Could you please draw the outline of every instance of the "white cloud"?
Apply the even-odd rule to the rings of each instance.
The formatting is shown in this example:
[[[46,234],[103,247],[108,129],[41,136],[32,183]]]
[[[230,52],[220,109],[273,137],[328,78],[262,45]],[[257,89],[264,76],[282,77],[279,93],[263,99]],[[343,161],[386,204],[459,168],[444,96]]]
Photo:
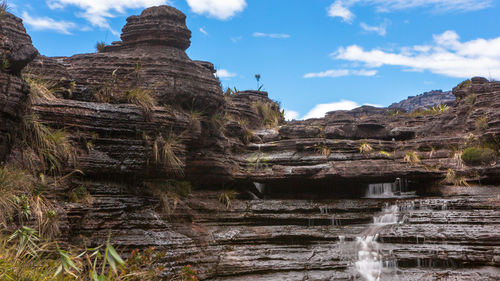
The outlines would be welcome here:
[[[70,30],[76,28],[76,24],[72,22],[64,21],[57,21],[51,18],[47,17],[32,17],[25,11],[22,16],[24,23],[36,30],[50,30],[65,34],[71,34]]]
[[[285,120],[289,121],[293,120],[297,120],[299,116],[299,113],[297,111],[289,110],[285,109],[284,112],[285,110]]]
[[[374,6],[378,12],[388,12],[419,7],[432,9],[432,11],[472,11],[484,9],[492,6],[494,0],[336,0],[328,7],[328,15],[332,17],[339,17],[344,21],[350,23],[354,20],[355,16],[351,11],[350,8],[356,5]]]
[[[215,73],[216,77],[220,78],[225,79],[237,76],[237,74],[236,73],[232,73],[225,69],[220,69]]]
[[[231,40],[233,43],[236,43],[242,40],[243,38],[242,36],[238,36],[236,37],[232,37]]]
[[[323,72],[313,73],[308,73],[303,76],[303,78],[327,78],[325,77],[333,78],[353,75],[354,76],[373,76],[377,74],[377,70],[369,70],[363,69],[359,70],[339,69],[335,69],[333,70],[328,70]]]
[[[291,37],[289,34],[278,34],[268,33],[254,32],[253,35],[253,37],[266,37],[276,39],[287,39]]]
[[[376,49],[365,51],[362,47],[355,45],[340,48],[334,53],[330,55],[336,59],[345,60],[364,63],[368,67],[380,67],[385,65],[405,67],[405,70],[414,71],[426,71],[451,77],[464,78],[475,76],[482,76],[500,79],[500,37],[491,39],[483,39],[481,38],[465,42],[461,42],[458,34],[453,31],[447,31],[442,34],[434,35],[434,40],[433,44],[427,45],[420,45],[402,48],[400,51],[384,51],[380,49]]]
[[[339,17],[343,19],[343,21],[350,23],[354,20],[355,16],[348,8],[344,3],[344,1],[342,1],[338,0],[339,1],[335,1],[333,4],[332,3],[328,9],[328,15],[331,17]]]
[[[305,115],[302,119],[320,118],[324,117],[327,112],[339,110],[351,110],[360,106],[360,105],[353,101],[345,100],[340,100],[342,101],[325,104],[319,104],[317,105]]]
[[[372,26],[365,23],[364,22],[360,23],[361,28],[367,32],[372,32],[376,33],[381,36],[385,36],[387,33],[387,27],[390,22],[387,20],[386,19],[383,23],[377,26]]]
[[[243,11],[247,4],[245,0],[187,0],[188,4],[194,13],[201,14],[205,14],[212,17],[222,20],[228,19],[232,17],[237,13]]]
[[[52,9],[62,9],[68,6],[75,6],[83,10],[76,15],[89,21],[92,25],[111,30],[115,35],[119,35],[119,33],[111,29],[108,19],[116,16],[116,14],[124,14],[127,9],[133,9],[144,8],[153,6],[166,4],[170,2],[169,0],[46,0],[48,6]]]
[[[208,36],[208,32],[203,28],[200,28],[199,31],[206,36]]]

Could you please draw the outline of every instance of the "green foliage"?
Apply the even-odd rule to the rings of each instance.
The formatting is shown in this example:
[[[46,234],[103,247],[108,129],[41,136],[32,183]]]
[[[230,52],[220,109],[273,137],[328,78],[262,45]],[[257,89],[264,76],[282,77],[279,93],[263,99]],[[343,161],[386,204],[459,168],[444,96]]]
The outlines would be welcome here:
[[[152,194],[160,200],[160,204],[164,212],[169,216],[174,213],[181,198],[187,198],[191,193],[192,187],[191,183],[187,181],[165,180],[157,180],[155,181],[145,182],[145,186],[149,189]]]
[[[379,153],[384,156],[388,158],[393,158],[393,154],[386,151],[380,151]]]
[[[321,155],[326,157],[330,155],[331,153],[331,148],[329,147],[325,144],[317,144],[315,147],[317,153],[319,153]]]
[[[62,164],[63,163],[71,161],[76,164],[76,152],[69,139],[69,134],[62,130],[55,130],[47,126],[39,120],[38,116],[34,114],[28,114],[23,117],[22,127],[22,136],[23,143],[34,151],[41,161],[43,171],[47,171],[55,175],[61,174]]]
[[[486,147],[469,147],[463,151],[461,158],[467,165],[487,165],[495,161],[497,156],[495,151],[493,149]]]
[[[1,0],[0,3],[0,17],[4,15],[9,9],[9,8],[8,4],[6,0]]]
[[[2,61],[2,63],[0,69],[4,71],[9,71],[11,66],[10,62],[7,58],[3,58]],[[0,15],[1,17],[1,13],[0,11]]]
[[[262,119],[262,124],[268,128],[275,128],[279,126],[283,119],[281,112],[278,106],[277,110],[273,105],[274,104],[263,102],[254,102],[253,106],[259,115]]]
[[[92,195],[90,193],[84,185],[81,185],[71,190],[68,194],[68,198],[74,203],[83,203],[87,205],[89,205],[92,203],[93,199]]]
[[[373,150],[372,146],[367,142],[365,141],[360,144],[358,148],[360,153],[367,154],[371,153]]]
[[[411,151],[406,153],[403,159],[406,163],[408,163],[413,166],[417,165],[421,163],[421,161],[417,153],[413,151]]]
[[[415,110],[409,114],[411,115],[409,116],[413,117],[429,115],[436,115],[441,114],[449,110],[449,106],[444,104],[440,104],[424,110],[420,109]]]
[[[99,42],[97,42],[95,46],[97,52],[103,52],[105,50],[106,44],[105,42],[101,41]]]
[[[197,279],[196,274],[197,273],[190,265],[187,265],[182,269],[181,274],[181,280],[184,281],[198,281],[198,277]]]
[[[225,205],[227,209],[229,209],[231,205],[232,200],[236,198],[237,197],[239,193],[233,190],[225,190],[219,194],[219,202]]]
[[[443,183],[448,184],[450,184],[456,186],[469,186],[465,177],[461,176],[458,176],[454,170],[452,169],[448,169],[447,174],[444,180],[443,179]]]
[[[152,150],[153,158],[156,164],[160,164],[165,166],[173,175],[178,176],[184,176],[183,163],[181,159],[177,156],[181,151],[180,146],[180,139],[171,132],[166,139],[161,134],[155,139]]]

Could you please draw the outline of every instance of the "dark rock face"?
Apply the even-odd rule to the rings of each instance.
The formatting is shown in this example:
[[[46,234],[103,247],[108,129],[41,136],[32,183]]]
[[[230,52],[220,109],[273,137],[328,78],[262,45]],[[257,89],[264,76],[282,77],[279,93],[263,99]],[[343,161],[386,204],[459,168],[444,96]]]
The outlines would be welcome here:
[[[25,51],[9,56],[19,63],[15,71],[0,71],[0,161],[11,150],[7,144],[13,129],[19,128],[19,120],[26,105],[50,128],[64,129],[70,136],[77,153],[76,166],[86,175],[73,178],[69,186],[61,186],[61,198],[70,187],[84,185],[94,197],[93,203],[72,203],[58,198],[63,236],[76,243],[83,237],[95,245],[105,241],[111,228],[113,243],[126,253],[133,249],[153,246],[168,253],[164,261],[166,278],[188,263],[197,268],[201,280],[344,280],[360,277],[352,267],[357,257],[356,238],[363,236],[375,216],[382,211],[386,203],[398,205],[400,223],[379,230],[382,256],[399,264],[399,275],[411,280],[448,278],[460,280],[495,280],[499,275],[497,218],[500,212],[496,188],[456,190],[445,190],[445,198],[429,197],[395,200],[363,200],[368,183],[393,182],[397,177],[409,181],[418,194],[426,196],[435,192],[430,188],[443,179],[450,169],[469,179],[500,183],[500,160],[489,165],[468,167],[460,159],[460,150],[479,141],[493,146],[500,136],[500,83],[474,77],[469,85],[453,89],[457,100],[447,111],[440,114],[415,116],[404,114],[390,115],[387,110],[367,106],[350,111],[329,112],[325,118],[291,122],[275,127],[265,127],[265,115],[256,108],[264,104],[281,125],[279,107],[265,92],[247,91],[228,96],[223,95],[211,63],[189,60],[184,51],[189,45],[190,32],[185,25],[185,16],[174,8],[162,6],[147,9],[139,16],[129,17],[121,41],[109,46],[101,53],[49,58]],[[181,199],[175,212],[169,215],[161,210],[159,198],[145,187],[144,180],[183,178],[170,166],[155,162],[153,155],[161,139],[176,139],[171,143],[186,178],[200,187],[189,196]],[[137,105],[96,102],[96,92],[104,87],[129,89],[137,87],[151,90],[159,103],[147,114]],[[22,74],[53,84],[56,98],[26,104],[30,88],[18,75],[23,65],[34,58]],[[31,42],[18,19],[8,16],[9,26],[18,28],[16,32],[10,32],[6,41],[29,51]],[[220,202],[220,192],[214,188],[235,189],[252,200],[232,199],[229,208]],[[15,161],[21,147],[15,146],[7,159]],[[265,183],[263,188],[252,182]]]
[[[426,92],[422,94],[415,96],[408,97],[407,99],[400,102],[391,104],[388,108],[398,108],[406,110],[408,112],[410,112],[420,108],[429,108],[437,105],[444,104],[451,104],[455,101],[455,97],[451,91],[444,92],[441,90],[433,90],[435,91]]]

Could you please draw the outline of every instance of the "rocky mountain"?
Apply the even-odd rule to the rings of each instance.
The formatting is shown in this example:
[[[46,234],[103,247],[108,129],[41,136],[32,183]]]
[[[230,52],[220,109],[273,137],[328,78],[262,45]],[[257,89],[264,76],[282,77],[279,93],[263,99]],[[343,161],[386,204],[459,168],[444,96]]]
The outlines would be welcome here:
[[[37,176],[43,172],[54,179],[49,198],[56,207],[60,240],[67,243],[94,246],[102,244],[110,235],[115,245],[127,258],[134,249],[142,250],[152,247],[165,253],[158,262],[164,267],[162,279],[175,278],[186,265],[193,265],[200,280],[348,280],[360,277],[358,250],[378,216],[390,216],[392,224],[377,228],[377,256],[398,268],[396,274],[410,280],[447,278],[451,280],[496,280],[500,275],[498,218],[500,214],[497,188],[453,188],[445,184],[500,184],[499,138],[500,134],[500,83],[476,77],[452,90],[456,100],[449,109],[428,114],[389,114],[387,110],[366,106],[349,111],[334,111],[319,119],[285,122],[278,104],[272,101],[266,92],[248,91],[224,95],[211,63],[191,60],[185,53],[190,44],[190,32],[185,23],[185,15],[170,6],[159,6],[144,10],[141,15],[128,17],[120,40],[96,53],[75,55],[71,57],[46,57],[38,54],[19,19],[10,13],[0,18],[0,55],[4,61],[0,76],[0,161],[3,167],[17,167]],[[411,187],[414,197],[365,199],[370,184],[402,182]],[[449,99],[449,94],[433,92],[407,102],[413,106]],[[14,230],[18,226],[12,221],[5,230]],[[81,192],[92,199],[79,200]],[[467,158],[471,154],[480,154],[481,158]]]
[[[410,112],[420,108],[425,109],[438,105],[443,104],[452,104],[457,98],[449,91],[444,92],[441,90],[434,90],[415,96],[410,96],[406,99],[397,103],[394,103],[389,106],[389,108],[400,108]]]

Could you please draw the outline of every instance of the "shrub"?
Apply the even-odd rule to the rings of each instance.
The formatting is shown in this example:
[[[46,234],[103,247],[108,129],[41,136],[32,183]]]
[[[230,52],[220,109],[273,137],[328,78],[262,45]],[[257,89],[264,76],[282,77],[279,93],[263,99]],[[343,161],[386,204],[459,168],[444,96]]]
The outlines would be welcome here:
[[[83,203],[89,205],[92,203],[93,199],[92,195],[90,193],[84,185],[81,185],[71,190],[68,195],[69,199],[74,203]]]
[[[496,159],[496,152],[490,148],[484,147],[470,147],[466,149],[465,149],[461,157],[464,162],[468,165],[486,165],[491,163],[495,161]]]
[[[466,80],[460,83],[457,87],[459,89],[463,89],[470,88],[472,87],[472,83],[470,79]]]
[[[97,52],[103,52],[105,50],[106,44],[105,42],[101,41],[99,42],[97,42],[95,46]]]
[[[6,0],[2,0],[1,2],[0,0],[0,17],[4,15],[9,9],[9,8],[8,4]]]
[[[3,58],[2,61],[2,63],[0,69],[4,71],[9,71],[10,69],[10,65],[11,67],[9,60],[7,58]],[[1,13],[0,15],[1,17]]]

